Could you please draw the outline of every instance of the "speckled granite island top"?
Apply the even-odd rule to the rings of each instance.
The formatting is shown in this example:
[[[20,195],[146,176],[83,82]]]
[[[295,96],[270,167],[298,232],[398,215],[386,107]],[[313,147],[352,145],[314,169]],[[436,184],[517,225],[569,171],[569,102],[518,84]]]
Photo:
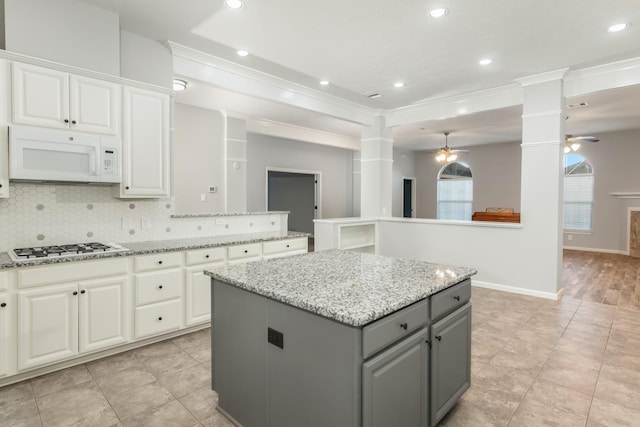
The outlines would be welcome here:
[[[255,263],[223,267],[204,272],[214,278],[255,293],[349,325],[360,327],[456,284],[477,273],[475,269],[338,250],[328,250]]]
[[[23,262],[14,262],[6,252],[0,253],[0,269],[70,262],[76,262],[86,260],[107,258],[121,256],[130,256],[204,248],[261,242],[296,238],[309,237],[309,233],[295,232],[260,232],[256,233],[250,233],[169,240],[161,240],[121,243],[129,250],[124,252],[117,252],[103,253],[97,252],[86,255],[74,257],[48,258],[35,259]]]

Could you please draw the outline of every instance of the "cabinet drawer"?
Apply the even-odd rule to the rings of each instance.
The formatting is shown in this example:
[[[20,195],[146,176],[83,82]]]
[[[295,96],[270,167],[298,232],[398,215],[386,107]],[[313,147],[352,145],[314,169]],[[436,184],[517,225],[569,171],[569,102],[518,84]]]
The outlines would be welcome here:
[[[308,246],[307,238],[299,238],[301,239],[296,239],[276,241],[267,242],[263,243],[263,254],[266,255],[274,254],[284,252],[294,251],[303,250],[301,249],[307,250]]]
[[[163,268],[180,267],[181,256],[181,252],[171,252],[167,253],[161,253],[144,256],[135,257],[135,271],[139,272]]]
[[[261,254],[261,243],[254,243],[256,244],[251,244],[232,246],[228,247],[228,260],[234,260],[253,257],[259,257]]]
[[[226,248],[222,247],[215,248],[209,248],[196,250],[186,251],[186,265],[192,265],[224,261],[226,257]]]
[[[431,305],[431,319],[434,320],[460,307],[470,300],[471,296],[471,280],[468,279],[449,288],[435,294],[430,297]]]
[[[182,285],[181,280],[182,275],[179,269],[164,271],[153,273],[140,274],[136,275],[135,284],[136,306],[167,300],[180,297]]]
[[[78,281],[85,279],[96,278],[100,277],[122,275],[128,273],[127,263],[127,259],[118,257],[113,259],[70,262],[54,266],[50,265],[25,268],[18,269],[18,288],[26,288],[55,283],[66,283]]]
[[[423,326],[428,323],[429,317],[429,300],[425,299],[386,317],[383,318],[363,328],[363,358],[367,358],[383,348]]]
[[[176,299],[168,301],[136,308],[135,315],[135,337],[138,338],[168,331],[178,329],[180,325],[180,300]]]

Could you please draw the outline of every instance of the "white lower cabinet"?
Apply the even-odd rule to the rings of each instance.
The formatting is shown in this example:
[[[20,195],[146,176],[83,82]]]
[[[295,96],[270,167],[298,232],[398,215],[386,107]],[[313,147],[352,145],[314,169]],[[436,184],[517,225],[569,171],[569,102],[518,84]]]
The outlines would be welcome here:
[[[128,278],[126,277],[111,278],[88,281],[80,283],[79,318],[79,353],[94,351],[127,342],[129,338],[129,314],[127,293],[128,287]]]
[[[0,293],[0,378],[9,374],[16,368],[11,368],[10,363],[12,359],[11,351],[15,348],[14,335],[13,331],[14,327],[13,316],[14,310],[14,306],[11,295],[6,293]]]
[[[221,263],[216,264],[202,265],[185,269],[185,298],[186,308],[185,312],[186,324],[188,326],[210,321],[211,317],[211,278],[204,274],[204,270],[212,269],[225,264]]]
[[[18,370],[24,370],[68,359],[80,353],[98,350],[128,341],[126,288],[128,279],[124,276],[117,278],[110,278],[84,281],[79,283],[50,285],[39,289],[18,292]]]

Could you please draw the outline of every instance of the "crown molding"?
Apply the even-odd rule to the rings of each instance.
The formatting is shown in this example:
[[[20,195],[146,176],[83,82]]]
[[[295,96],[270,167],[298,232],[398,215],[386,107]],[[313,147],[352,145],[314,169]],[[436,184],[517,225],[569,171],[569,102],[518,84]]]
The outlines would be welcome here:
[[[561,80],[563,79],[570,69],[568,67],[537,74],[516,79],[515,80],[517,83],[524,87],[532,85],[554,81]]]
[[[513,83],[504,86],[462,94],[440,99],[431,100],[391,110],[386,111],[386,124],[390,127],[411,124],[431,120],[439,120],[484,111],[521,105],[523,101],[522,88],[517,84]]]
[[[360,150],[361,143],[359,139],[329,132],[322,131],[304,127],[280,122],[262,119],[248,119],[247,124],[246,133],[251,133],[283,138],[324,145],[351,150]]]
[[[615,62],[571,71],[565,79],[564,90],[565,96],[577,96],[603,90],[611,89],[640,84],[640,57],[637,57]]]
[[[375,115],[379,115],[379,111],[287,80],[217,57],[195,49],[169,41],[174,60],[174,73],[180,75],[201,80],[221,88],[275,102],[291,105],[331,116],[348,121],[369,126],[373,124]]]

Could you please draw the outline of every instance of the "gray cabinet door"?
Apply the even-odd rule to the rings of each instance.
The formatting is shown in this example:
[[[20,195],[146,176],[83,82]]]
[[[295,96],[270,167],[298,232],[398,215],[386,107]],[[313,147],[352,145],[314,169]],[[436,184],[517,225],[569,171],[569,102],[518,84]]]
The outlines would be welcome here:
[[[431,326],[431,338],[433,345],[431,356],[431,391],[430,425],[434,426],[447,413],[460,397],[470,386],[470,359],[471,337],[471,304],[469,303],[462,307]]]
[[[429,348],[428,344],[429,332],[428,328],[424,328],[368,361],[363,366],[363,426],[367,427],[426,426],[428,421]]]

